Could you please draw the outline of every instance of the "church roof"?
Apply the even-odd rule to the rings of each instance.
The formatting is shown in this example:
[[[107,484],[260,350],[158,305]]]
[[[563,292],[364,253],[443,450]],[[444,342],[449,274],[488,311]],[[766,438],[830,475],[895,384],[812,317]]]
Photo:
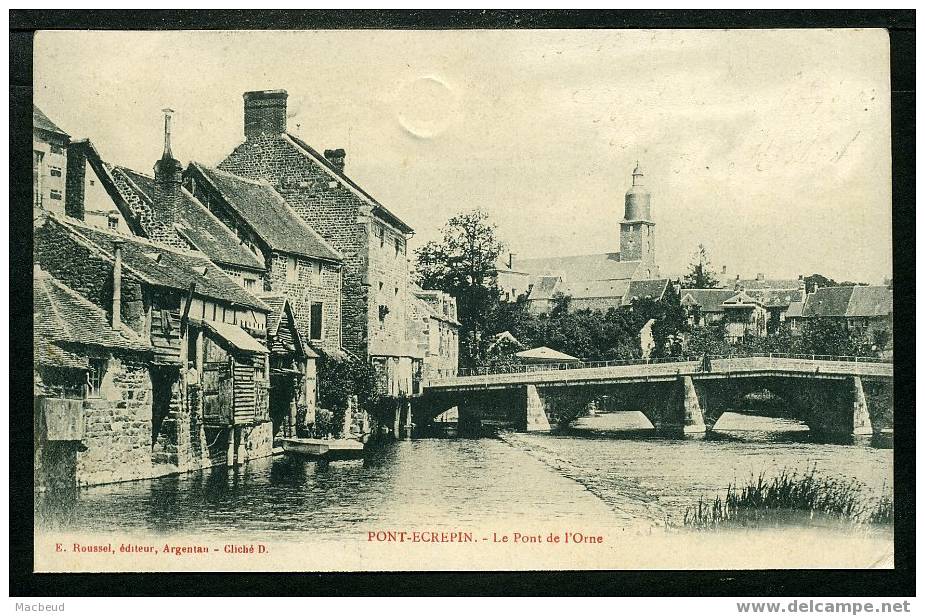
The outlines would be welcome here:
[[[659,300],[663,297],[667,289],[669,279],[652,279],[650,280],[634,280],[630,282],[629,287],[624,297],[624,303],[629,304],[635,299],[640,299],[649,298]]]
[[[592,280],[620,280],[633,278],[642,262],[637,261],[621,261],[619,252],[598,254],[557,257],[548,257],[528,259],[516,259],[514,263],[514,269],[530,273],[534,277],[554,275],[562,277],[566,282]]]

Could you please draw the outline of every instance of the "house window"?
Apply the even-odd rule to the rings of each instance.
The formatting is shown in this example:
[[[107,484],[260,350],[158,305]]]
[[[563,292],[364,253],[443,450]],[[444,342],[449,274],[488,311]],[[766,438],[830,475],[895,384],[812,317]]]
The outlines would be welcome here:
[[[33,189],[34,207],[41,207],[42,203],[42,171],[44,156],[44,152],[33,150]]]
[[[62,194],[60,190],[50,190],[49,195],[52,200],[62,200]]]
[[[291,257],[287,257],[286,266],[286,278],[287,282],[296,282],[298,279],[298,263],[295,257],[289,256]]]
[[[119,221],[117,216],[110,215],[108,218],[108,228],[111,230],[117,230]]]
[[[311,304],[310,325],[310,340],[322,340],[323,322],[323,304],[320,302],[314,302]]]
[[[50,147],[51,153],[58,154],[63,154],[64,152],[63,147],[59,145],[51,145]]]
[[[396,237],[395,242],[395,256],[397,257],[400,253],[402,249],[402,243],[400,239]]]
[[[188,329],[187,340],[187,361],[189,366],[196,369],[198,366],[197,358],[198,352],[198,329],[191,327]]]
[[[317,285],[321,284],[322,268],[322,263],[319,261],[314,261],[312,264],[312,273],[313,283]]]
[[[50,176],[55,177],[62,177],[62,172],[61,168],[56,166],[52,166],[51,168],[50,166]]]
[[[105,359],[91,358],[89,363],[88,376],[88,397],[96,398],[101,397],[101,386],[106,370],[107,362]]]
[[[377,225],[376,230],[377,235],[380,241],[380,248],[384,248],[384,241],[385,237],[384,230],[382,227]]]
[[[251,278],[245,278],[244,281],[244,285],[245,289],[250,290],[252,290],[251,291],[256,289],[256,280]]]

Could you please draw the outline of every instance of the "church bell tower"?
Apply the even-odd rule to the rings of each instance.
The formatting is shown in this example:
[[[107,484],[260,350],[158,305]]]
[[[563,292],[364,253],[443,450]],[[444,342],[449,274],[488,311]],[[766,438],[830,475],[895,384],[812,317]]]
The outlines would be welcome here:
[[[649,278],[657,275],[657,267],[655,263],[654,224],[651,214],[650,194],[643,185],[643,179],[644,175],[637,160],[636,166],[632,174],[632,185],[625,195],[625,206],[624,217],[620,224],[620,261],[640,261],[647,267],[648,271],[642,270],[643,278]]]

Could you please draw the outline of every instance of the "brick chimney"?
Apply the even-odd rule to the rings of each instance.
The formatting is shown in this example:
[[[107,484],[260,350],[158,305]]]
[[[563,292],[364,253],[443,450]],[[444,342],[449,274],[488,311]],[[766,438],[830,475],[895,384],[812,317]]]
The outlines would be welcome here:
[[[184,247],[176,232],[175,227],[179,217],[179,202],[182,197],[181,185],[182,181],[182,167],[180,162],[173,157],[170,140],[171,134],[171,121],[173,110],[164,108],[165,120],[164,126],[165,134],[164,149],[161,159],[156,162],[154,167],[155,177],[152,213],[152,220],[148,231],[151,240],[177,247]]]
[[[249,140],[263,136],[275,136],[285,133],[287,129],[287,123],[286,118],[288,93],[284,90],[265,90],[244,92],[244,125],[245,139]]]
[[[85,220],[85,182],[87,158],[86,153],[87,140],[69,143],[67,150],[67,158],[65,184],[65,215],[80,220]]]
[[[336,149],[328,149],[324,151],[324,157],[339,171],[343,171],[345,166],[345,158],[346,154],[344,149],[340,148]]]

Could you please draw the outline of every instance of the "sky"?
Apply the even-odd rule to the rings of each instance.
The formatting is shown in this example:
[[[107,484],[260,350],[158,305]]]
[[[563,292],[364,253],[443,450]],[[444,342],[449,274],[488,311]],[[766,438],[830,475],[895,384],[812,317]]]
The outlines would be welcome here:
[[[105,160],[149,173],[162,152],[162,108],[174,108],[172,151],[179,160],[216,164],[243,140],[243,91],[265,89],[288,90],[288,129],[319,150],[344,147],[348,174],[416,230],[411,249],[439,236],[441,226],[455,213],[478,208],[488,212],[508,250],[526,258],[618,251],[623,199],[638,159],[651,194],[658,262],[664,275],[683,275],[699,243],[705,245],[714,268],[745,276],[791,277],[818,272],[835,279],[878,283],[891,274],[891,187],[889,39],[883,30],[512,30],[506,31],[38,32],[35,42],[35,103],[72,138],[90,137]]]

